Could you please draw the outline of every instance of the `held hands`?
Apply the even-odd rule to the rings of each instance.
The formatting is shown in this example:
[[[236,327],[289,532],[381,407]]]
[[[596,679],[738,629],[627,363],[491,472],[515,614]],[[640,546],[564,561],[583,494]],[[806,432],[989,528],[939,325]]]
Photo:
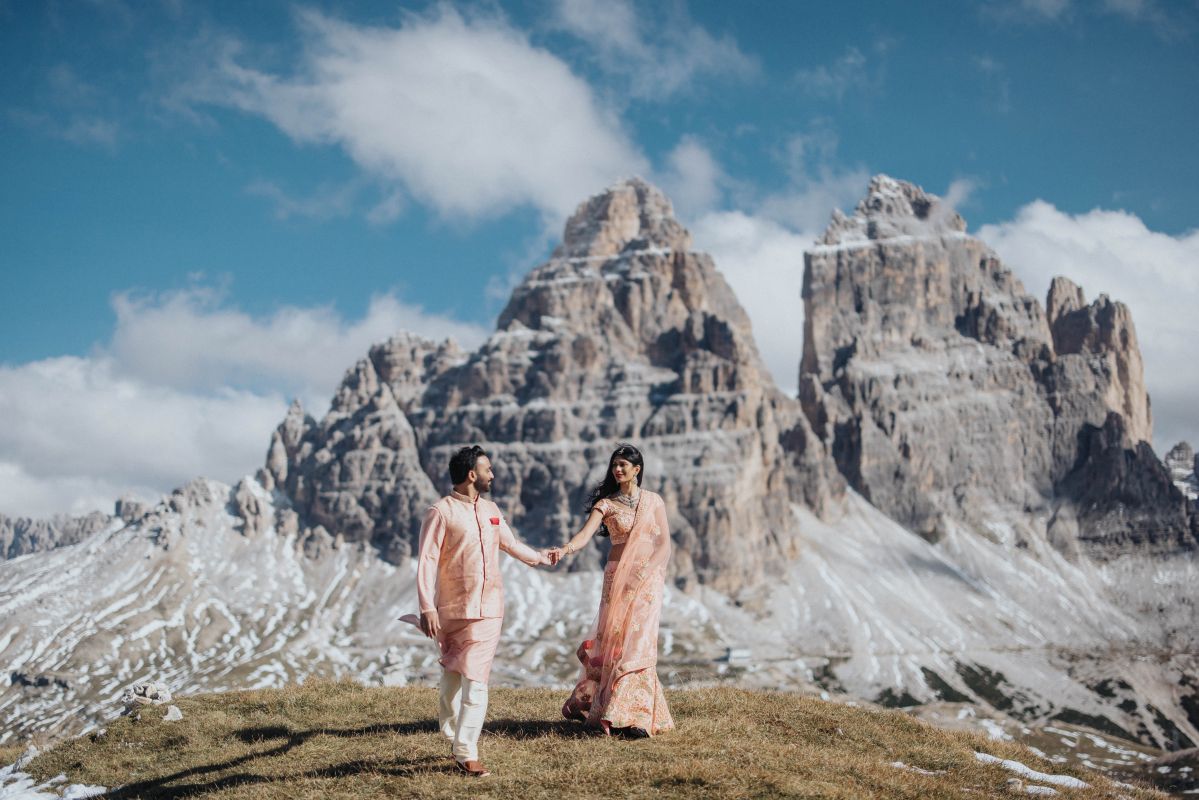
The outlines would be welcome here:
[[[546,563],[552,566],[556,565],[566,553],[565,549],[561,547],[553,547],[555,548],[550,548],[543,552],[543,557],[546,558]]]

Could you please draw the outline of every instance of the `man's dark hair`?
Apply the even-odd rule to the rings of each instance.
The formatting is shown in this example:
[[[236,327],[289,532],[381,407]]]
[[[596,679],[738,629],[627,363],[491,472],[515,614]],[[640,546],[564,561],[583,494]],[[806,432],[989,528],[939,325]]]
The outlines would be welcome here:
[[[462,447],[452,456],[449,463],[449,470],[452,484],[456,486],[466,480],[471,470],[475,469],[478,458],[488,455],[483,448],[477,445]]]

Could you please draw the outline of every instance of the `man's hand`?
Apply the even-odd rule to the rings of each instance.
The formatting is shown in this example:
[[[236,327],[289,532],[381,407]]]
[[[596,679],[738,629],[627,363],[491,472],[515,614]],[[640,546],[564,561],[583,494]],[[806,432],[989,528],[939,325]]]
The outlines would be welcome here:
[[[559,562],[562,556],[563,552],[562,548],[558,547],[550,548],[542,552],[543,559],[543,563],[553,566]]]
[[[428,638],[436,639],[441,629],[439,618],[437,610],[421,611],[421,629]]]

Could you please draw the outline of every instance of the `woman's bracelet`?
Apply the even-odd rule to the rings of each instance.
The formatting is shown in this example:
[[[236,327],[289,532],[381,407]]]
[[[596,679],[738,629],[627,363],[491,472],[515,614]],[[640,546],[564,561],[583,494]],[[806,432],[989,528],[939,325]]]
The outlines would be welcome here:
[[[576,551],[569,542],[563,548],[563,552],[566,554],[571,555]]]

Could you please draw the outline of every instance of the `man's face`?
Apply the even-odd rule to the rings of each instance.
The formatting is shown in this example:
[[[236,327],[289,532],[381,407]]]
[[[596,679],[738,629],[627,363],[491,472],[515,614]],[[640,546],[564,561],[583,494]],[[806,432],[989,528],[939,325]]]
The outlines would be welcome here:
[[[475,489],[481,494],[489,491],[491,487],[494,477],[490,460],[487,456],[480,456],[477,460],[473,473],[475,474],[474,485]]]

